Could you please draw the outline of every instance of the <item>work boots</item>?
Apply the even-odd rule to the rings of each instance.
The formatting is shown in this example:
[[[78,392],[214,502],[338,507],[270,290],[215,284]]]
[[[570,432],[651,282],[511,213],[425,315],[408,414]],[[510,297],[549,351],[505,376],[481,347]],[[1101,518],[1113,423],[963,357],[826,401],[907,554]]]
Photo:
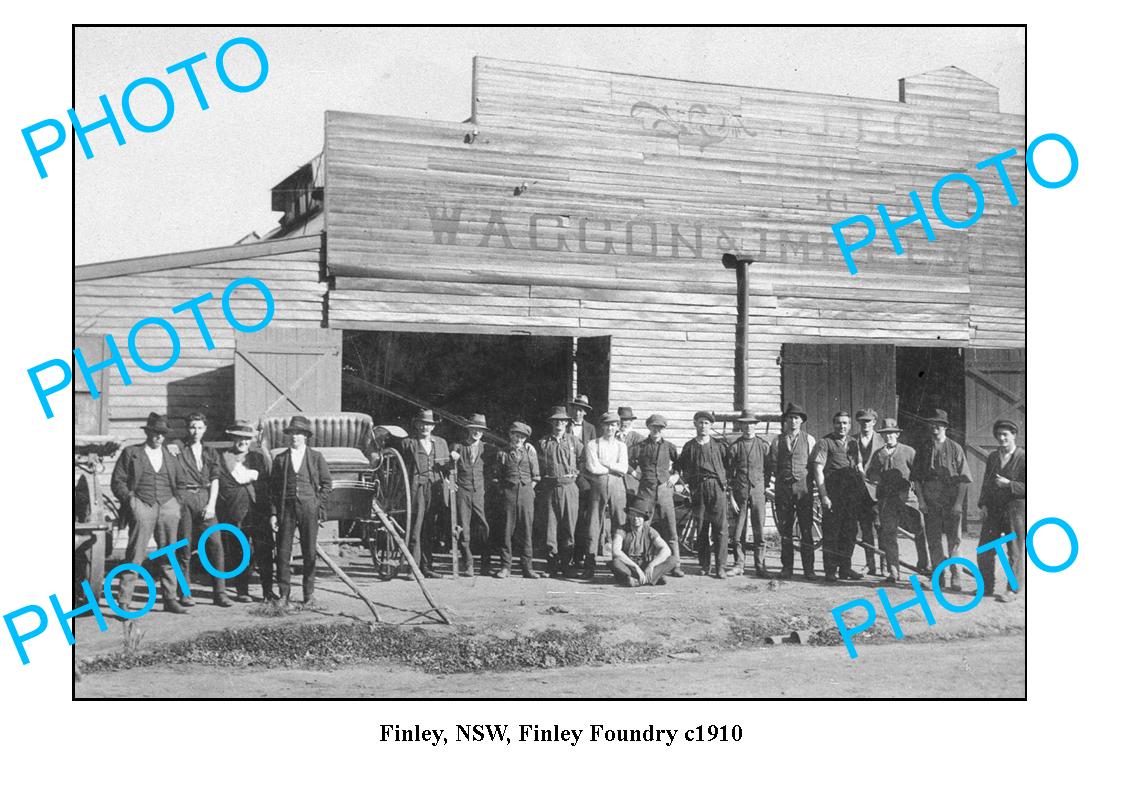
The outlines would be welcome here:
[[[764,561],[764,557],[763,544],[758,542],[754,545],[753,554],[755,574],[759,577],[766,578],[770,578],[771,574],[768,569]],[[788,577],[792,576],[790,567],[788,573]]]
[[[585,555],[583,570],[581,575],[582,579],[591,580],[595,578],[596,566],[596,557],[592,554]]]
[[[531,579],[538,579],[542,576],[533,569],[532,559],[528,557],[521,557],[521,569],[524,578]]]
[[[733,567],[729,574],[731,575],[740,576],[744,574],[744,561],[745,557],[743,548],[741,544],[738,542],[734,544],[734,562]]]
[[[676,560],[676,564],[669,574],[673,577],[681,578],[685,576],[684,572],[681,568],[681,559],[679,551],[679,543],[677,539],[675,539],[670,542],[671,551]]]

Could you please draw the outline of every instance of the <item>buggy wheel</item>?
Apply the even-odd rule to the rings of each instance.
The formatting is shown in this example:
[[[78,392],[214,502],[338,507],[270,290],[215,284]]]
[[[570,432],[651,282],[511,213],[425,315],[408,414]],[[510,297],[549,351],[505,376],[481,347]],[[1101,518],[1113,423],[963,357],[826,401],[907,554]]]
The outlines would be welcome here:
[[[391,448],[382,450],[383,457],[375,479],[377,487],[375,500],[384,513],[398,525],[403,538],[408,538],[412,517],[412,510],[406,466],[399,452]],[[367,542],[374,564],[383,580],[390,580],[396,575],[403,560],[401,551],[389,530],[384,527],[380,519],[375,514]]]

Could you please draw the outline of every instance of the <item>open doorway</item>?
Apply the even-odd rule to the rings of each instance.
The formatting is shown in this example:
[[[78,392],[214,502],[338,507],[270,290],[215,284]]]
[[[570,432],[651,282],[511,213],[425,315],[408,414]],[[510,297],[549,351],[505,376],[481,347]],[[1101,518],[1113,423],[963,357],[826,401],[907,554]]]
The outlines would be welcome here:
[[[514,335],[344,330],[342,410],[368,413],[379,423],[393,423],[408,428],[417,405],[374,391],[369,385],[384,387],[423,404],[463,416],[484,412],[491,430],[500,433],[515,419],[529,423],[537,435],[546,433],[545,419],[552,404],[564,403],[573,393],[575,382],[597,383],[602,373],[607,401],[608,337],[601,345],[577,344],[572,336]],[[457,430],[440,423],[435,433],[452,439],[458,438]]]
[[[928,428],[923,419],[938,408],[947,411],[950,423],[948,435],[962,445],[964,441],[965,418],[963,349],[944,347],[896,347],[896,370],[898,401],[898,421],[902,431],[901,442],[916,448],[930,435]]]

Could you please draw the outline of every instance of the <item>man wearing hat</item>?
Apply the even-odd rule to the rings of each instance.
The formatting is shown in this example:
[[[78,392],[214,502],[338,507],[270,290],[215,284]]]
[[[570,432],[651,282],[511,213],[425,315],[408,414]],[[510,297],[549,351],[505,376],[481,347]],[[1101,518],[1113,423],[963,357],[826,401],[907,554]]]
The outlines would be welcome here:
[[[574,436],[568,432],[569,417],[564,406],[555,406],[549,418],[553,432],[538,442],[542,480],[538,491],[535,514],[537,523],[544,531],[548,550],[547,574],[562,574],[572,560],[579,502],[577,480],[580,456]]]
[[[813,498],[811,493],[809,468],[811,452],[816,444],[815,438],[801,428],[808,417],[800,405],[789,402],[782,415],[782,431],[770,444],[765,472],[775,475],[774,501],[781,540],[781,578],[791,578],[794,570],[794,525],[797,520],[800,528],[800,552],[804,578],[814,580],[814,540],[812,531],[813,513]]]
[[[861,538],[864,543],[873,547],[877,546],[877,535],[878,513],[876,503],[876,486],[868,479],[868,469],[876,453],[884,444],[880,435],[874,431],[879,415],[874,409],[860,409],[856,414],[857,432],[854,436],[857,441],[860,455],[860,469],[866,476],[866,486],[869,500],[863,502],[859,508],[858,515]],[[878,556],[868,548],[864,548],[868,575],[880,575],[880,564]]]
[[[662,436],[667,424],[666,418],[658,413],[647,418],[646,424],[650,435],[632,447],[629,453],[629,467],[638,473],[637,497],[651,505],[654,510],[652,522],[669,546],[676,563],[670,573],[674,577],[684,577],[681,567],[673,487],[680,475],[672,470],[679,456],[676,446]]]
[[[124,560],[141,566],[147,559],[149,541],[155,536],[157,548],[163,548],[176,541],[180,519],[180,482],[183,476],[176,458],[164,444],[169,428],[166,416],[151,412],[144,427],[146,442],[124,448],[118,458],[111,479],[111,490],[120,503],[122,515],[129,518],[129,531]],[[177,600],[177,578],[173,573],[167,556],[158,556],[151,561],[158,572],[165,612],[181,614],[187,611]],[[123,610],[130,611],[136,572],[127,570],[121,575],[117,603]]]
[[[425,578],[440,578],[433,568],[432,550],[442,509],[448,510],[443,500],[442,481],[451,474],[453,463],[447,443],[443,438],[431,434],[436,424],[432,409],[423,409],[413,418],[413,433],[401,442],[401,451],[410,478],[413,521],[409,536],[411,554]],[[403,574],[412,575],[408,569],[403,567]]]
[[[631,407],[627,406],[620,406],[617,411],[617,415],[620,419],[619,427],[617,431],[617,438],[624,443],[630,459],[630,455],[634,446],[647,438],[638,432],[631,429],[636,417]],[[635,494],[638,487],[638,481],[631,471],[625,475],[624,482],[627,495]]]
[[[585,444],[596,438],[597,434],[595,426],[584,418],[593,411],[586,395],[580,394],[567,403],[571,413],[572,423],[572,433],[577,437],[582,452]]]
[[[819,440],[812,452],[812,470],[819,493],[822,511],[823,554],[825,578],[829,583],[838,580],[861,580],[862,576],[852,569],[852,560],[858,534],[858,514],[868,497],[863,474],[860,469],[860,456],[857,442],[850,434],[851,419],[847,411],[838,411],[832,418],[833,431]]]
[[[277,578],[281,597],[286,608],[290,607],[291,579],[291,556],[295,533],[299,527],[302,564],[302,585],[304,605],[309,608],[317,607],[314,600],[316,549],[321,507],[332,489],[332,477],[323,455],[308,444],[313,432],[311,422],[305,417],[298,415],[292,417],[283,432],[290,437],[289,446],[277,456],[270,474],[272,509],[270,524],[277,532]]]
[[[732,542],[735,556],[733,574],[740,575],[744,573],[744,546],[747,541],[750,522],[752,527],[754,568],[756,576],[766,577],[770,575],[764,562],[765,487],[771,477],[767,471],[769,445],[756,435],[757,416],[750,411],[743,409],[734,422],[735,427],[742,433],[726,448],[725,465],[730,482],[730,505],[734,513],[733,524],[735,529]]]
[[[995,596],[999,602],[1012,602],[1025,587],[1026,502],[1026,450],[1017,445],[1018,425],[1010,420],[1000,419],[993,425],[992,432],[999,447],[989,454],[978,506],[985,511],[979,543],[980,547],[1012,532],[1017,539],[1006,544],[1007,557],[1018,584],[1018,592],[1008,582],[1004,593]],[[978,564],[983,578],[985,595],[992,596],[995,591],[994,568],[995,553],[993,549],[978,554]]]
[[[589,510],[591,485],[584,472],[585,445],[597,437],[595,426],[584,418],[593,411],[586,395],[580,394],[567,403],[571,414],[570,432],[576,441],[579,458],[577,483],[579,496],[579,502],[573,565],[582,567],[585,558],[584,551],[587,546],[590,519]]]
[[[207,419],[203,413],[196,412],[187,416],[187,434],[182,451],[177,460],[180,466],[181,481],[180,485],[181,507],[178,538],[188,540],[188,545],[176,551],[185,579],[190,580],[190,559],[195,546],[194,540],[198,539],[205,530],[216,523],[216,505],[218,498],[218,455],[214,449],[204,446],[203,439],[207,430]],[[208,559],[217,570],[224,571],[223,541],[230,537],[236,545],[238,541],[229,534],[212,534],[206,542]],[[224,581],[215,578],[213,602],[223,608],[232,605],[224,590]],[[179,599],[182,605],[191,606],[195,601],[183,594]]]
[[[918,451],[914,476],[919,486],[918,495],[921,510],[924,515],[926,534],[933,569],[946,559],[958,556],[961,537],[962,514],[968,485],[973,480],[963,447],[946,435],[949,424],[947,411],[936,409],[932,416],[926,419],[930,429],[930,438],[923,443]],[[951,565],[949,586],[947,570],[940,577],[940,586],[955,591],[962,590],[958,567]]]
[[[496,578],[509,578],[512,561],[512,542],[516,532],[521,534],[521,559],[522,573],[525,578],[536,579],[541,576],[533,570],[533,532],[535,485],[541,480],[537,453],[527,442],[532,432],[530,426],[520,421],[511,424],[508,431],[509,445],[497,453],[494,464],[496,479],[499,483],[504,524],[500,550],[501,568]],[[491,546],[490,542],[484,553],[483,569],[490,569]]]
[[[877,432],[883,437],[884,443],[875,453],[866,471],[866,480],[875,486],[879,516],[878,545],[885,554],[886,574],[885,581],[891,583],[900,581],[898,529],[903,528],[913,536],[917,554],[917,569],[926,570],[930,567],[923,520],[913,486],[916,452],[912,447],[898,443],[901,432],[895,419],[887,418]]]
[[[615,579],[620,585],[634,587],[646,585],[664,585],[666,575],[678,566],[678,561],[665,541],[651,526],[649,518],[652,507],[649,501],[636,495],[628,499],[626,524],[614,529],[612,540],[612,558],[610,567]]]
[[[714,417],[710,411],[697,411],[693,418],[697,435],[686,442],[675,464],[676,470],[683,475],[690,489],[693,514],[698,536],[698,557],[702,575],[709,575],[712,550],[716,578],[723,579],[727,577],[725,566],[728,549],[728,533],[726,517],[726,473],[724,465],[724,445],[711,436]]]
[[[217,472],[218,489],[217,516],[219,521],[240,528],[251,545],[252,561],[256,564],[261,582],[264,601],[276,600],[273,590],[273,537],[269,522],[270,508],[269,488],[271,464],[266,453],[250,449],[257,432],[247,421],[238,421],[226,429],[226,435],[234,445],[218,457]],[[237,602],[250,602],[249,585],[252,566],[248,566],[234,580]],[[243,552],[237,539],[231,534],[222,534],[225,547],[225,560],[231,563],[240,562]],[[216,594],[224,591],[225,581],[215,579]],[[226,570],[221,557],[216,564],[212,558],[215,567],[220,570]]]
[[[611,544],[611,536],[614,529],[623,525],[626,520],[626,494],[624,479],[629,470],[627,446],[617,437],[619,418],[616,413],[606,412],[599,419],[598,425],[600,436],[586,444],[584,459],[584,473],[590,484],[589,513],[589,530],[586,541],[583,577],[590,579],[595,576],[596,555],[602,538]]]
[[[460,540],[460,553],[465,563],[464,569],[467,576],[474,576],[474,560],[471,550],[471,538],[476,532],[476,538],[482,540],[485,546],[490,535],[490,529],[485,510],[485,460],[490,460],[494,453],[491,447],[482,441],[483,434],[487,430],[486,419],[483,414],[473,414],[465,425],[466,441],[455,443],[449,457],[456,462],[456,499],[457,518],[461,527]]]

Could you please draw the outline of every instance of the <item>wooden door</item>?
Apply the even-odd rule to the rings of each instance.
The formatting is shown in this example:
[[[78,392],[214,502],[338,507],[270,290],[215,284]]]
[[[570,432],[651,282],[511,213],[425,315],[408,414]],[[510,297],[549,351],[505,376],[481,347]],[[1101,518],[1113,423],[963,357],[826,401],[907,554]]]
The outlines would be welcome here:
[[[986,458],[997,446],[992,434],[993,423],[999,419],[1013,420],[1021,429],[1018,439],[1018,445],[1026,447],[1026,349],[984,349],[970,348],[965,351],[965,409],[966,421],[965,448],[974,479],[969,489],[968,511],[971,519],[979,519],[976,505],[985,469]]]
[[[817,438],[832,431],[832,416],[841,409],[853,414],[863,408],[874,408],[882,418],[895,415],[897,402],[895,349],[893,345],[797,344],[784,344],[782,351],[782,391],[784,404],[790,401],[803,405],[808,415],[806,429]]]
[[[235,418],[252,422],[262,416],[340,412],[341,402],[341,365],[342,335],[340,330],[311,327],[270,327],[252,335],[238,338],[235,354]]]
[[[576,351],[576,393],[587,395],[593,411],[588,419],[595,424],[598,416],[609,409],[611,358],[611,336],[577,338]]]

